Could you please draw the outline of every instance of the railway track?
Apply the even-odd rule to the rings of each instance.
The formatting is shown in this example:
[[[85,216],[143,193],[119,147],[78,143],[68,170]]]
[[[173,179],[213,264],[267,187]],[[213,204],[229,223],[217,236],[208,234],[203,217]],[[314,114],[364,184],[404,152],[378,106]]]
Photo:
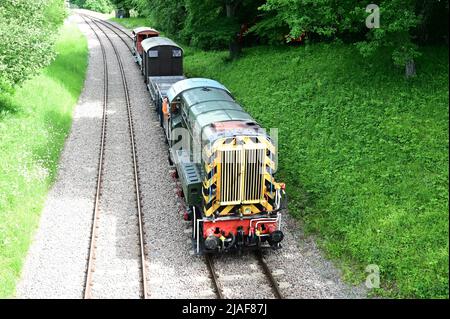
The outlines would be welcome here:
[[[132,37],[127,33],[120,28],[110,23],[103,20],[92,18],[90,18],[94,21],[101,24],[116,34],[127,47],[131,54],[132,52],[132,45],[129,44],[124,38],[121,34],[125,35],[126,36],[128,40],[132,40]],[[115,31],[117,30],[121,31],[119,32]]]
[[[273,292],[276,299],[283,299],[283,296],[281,292],[277,282],[274,277],[273,278],[272,272],[265,261],[261,251],[260,252],[259,250],[255,252],[256,256],[257,259],[264,272],[264,273],[267,278],[269,282]]]
[[[125,76],[123,68],[122,62],[116,48],[111,39],[99,26],[100,24],[107,28],[119,37],[121,40],[131,52],[131,47],[121,34],[125,35],[129,39],[133,38],[120,28],[112,24],[85,14],[82,14],[84,20],[89,19],[103,32],[113,48],[120,67],[120,71],[126,94],[126,98],[130,124],[130,132],[133,132],[132,123],[132,116]],[[261,251],[255,251],[255,257],[259,265],[259,267],[271,289],[274,298],[278,299],[282,299],[283,297],[277,282],[273,276],[269,267],[265,261]],[[216,296],[219,299],[225,299],[226,297],[220,280],[220,276],[217,271],[214,261],[214,256],[206,254],[204,258]],[[145,270],[145,250],[143,244],[143,238],[142,215],[140,207],[140,196],[137,196],[140,226],[139,224],[140,231],[141,255],[142,259],[141,263],[142,269],[142,279],[147,277]],[[137,172],[137,167],[134,138],[134,133],[130,133],[133,147],[133,164],[135,168],[135,176],[136,194],[139,194],[139,182]],[[146,284],[146,280],[144,279],[143,282],[143,296],[147,298],[148,294]],[[96,250],[92,248],[95,247],[95,243],[91,243],[91,252]],[[94,32],[100,43],[101,42],[98,34],[94,31]],[[101,45],[102,49],[102,54],[105,54],[103,45]],[[104,114],[106,109],[106,103],[105,101],[104,110]],[[96,231],[93,225],[93,235]],[[98,190],[101,183],[99,179]],[[104,143],[104,137],[102,137],[102,143]],[[98,212],[94,212],[94,216],[99,213]],[[96,196],[96,202],[98,201],[97,194]],[[106,125],[106,121],[104,121],[104,125]],[[101,169],[100,164],[98,169]],[[92,27],[90,24],[91,29],[94,30]],[[107,90],[105,94],[107,95]]]
[[[99,24],[92,18],[81,15],[85,22],[91,29],[99,42],[101,48],[104,66],[104,91],[103,104],[102,127],[99,161],[97,172],[97,185],[94,206],[93,220],[91,234],[91,239],[87,267],[84,294],[84,299],[92,298],[93,276],[95,269],[96,254],[99,223],[100,216],[99,205],[102,188],[105,145],[106,135],[107,114],[108,100],[108,66],[105,47],[98,33],[93,26],[92,23],[101,31],[111,44],[118,64],[124,91],[124,95],[127,111],[133,170],[133,181],[136,197],[136,208],[138,223],[139,235],[138,233],[140,255],[141,293],[141,297],[145,299],[149,296],[147,285],[147,277],[145,245],[144,239],[143,218],[141,203],[141,198],[136,148],[134,134],[133,120],[128,87],[123,65],[119,54],[113,42],[106,32],[100,28]]]
[[[127,40],[131,40],[133,39],[131,35],[115,25],[105,20],[102,20],[84,13],[83,14],[79,14],[92,20],[103,25],[109,29],[117,35],[128,48],[132,53],[132,46],[127,42],[126,41],[123,36],[125,36]],[[115,31],[118,30],[119,32]]]
[[[283,296],[281,292],[277,282],[273,276],[271,271],[269,267],[265,261],[261,251],[257,249],[254,253],[261,270],[269,285],[275,299],[283,299]],[[220,275],[217,273],[213,258],[213,255],[207,254],[205,256],[205,262],[208,268],[212,282],[216,295],[218,299],[224,299],[226,298],[223,287],[220,281]]]

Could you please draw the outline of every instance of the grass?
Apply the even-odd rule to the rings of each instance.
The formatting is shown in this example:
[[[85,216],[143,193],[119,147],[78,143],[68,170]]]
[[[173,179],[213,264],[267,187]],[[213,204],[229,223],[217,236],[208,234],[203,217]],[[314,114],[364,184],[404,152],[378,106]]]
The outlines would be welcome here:
[[[422,57],[417,60],[418,77],[406,81],[401,70],[394,68],[388,55],[367,59],[362,58],[352,46],[333,43],[295,47],[258,47],[246,49],[242,58],[232,62],[227,61],[228,52],[205,52],[185,46],[185,74],[190,77],[206,77],[218,80],[228,87],[251,115],[265,127],[279,129],[279,165],[278,180],[286,182],[289,195],[289,213],[302,222],[307,232],[315,236],[328,257],[336,261],[348,282],[359,283],[366,280],[366,266],[374,264],[380,268],[380,288],[371,291],[371,295],[398,298],[449,298],[448,278],[449,274],[448,171],[448,104],[449,100],[448,47],[424,47]]]
[[[380,58],[369,63],[358,55],[352,47],[335,44],[321,44],[295,48],[256,47],[246,50],[243,58],[234,62],[226,62],[227,52],[203,52],[189,49],[186,54],[185,67],[186,75],[215,78],[225,84],[253,116],[267,128],[279,128],[279,179],[286,182],[290,197],[290,213],[301,220],[308,232],[318,234],[318,240],[330,257],[338,261],[348,280],[361,283],[367,275],[364,268],[373,263],[380,268],[382,286],[371,293],[387,297],[448,298],[448,239],[448,48],[427,48],[418,63],[418,77],[410,81],[405,80],[401,71],[391,68],[391,60]]]
[[[110,20],[121,24],[125,27],[129,29],[133,29],[137,27],[145,26],[152,27],[152,23],[149,19],[145,18],[134,17],[130,18],[122,18],[124,19],[116,18],[111,18]]]
[[[12,97],[0,97],[0,298],[11,297],[14,293],[15,285],[34,232],[38,224],[40,214],[48,191],[56,177],[58,160],[71,125],[73,109],[82,90],[87,66],[87,42],[75,25],[65,25],[61,31],[57,46],[58,55],[55,61],[38,76],[24,83]]]

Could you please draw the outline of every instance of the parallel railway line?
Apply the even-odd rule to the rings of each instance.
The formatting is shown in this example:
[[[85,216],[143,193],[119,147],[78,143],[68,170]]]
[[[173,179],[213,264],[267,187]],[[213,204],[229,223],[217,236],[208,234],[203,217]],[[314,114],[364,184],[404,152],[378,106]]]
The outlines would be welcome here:
[[[98,230],[98,221],[100,217],[99,208],[99,203],[101,195],[101,189],[103,174],[104,155],[106,134],[108,95],[108,67],[104,45],[98,33],[90,23],[94,23],[97,28],[102,31],[105,36],[109,41],[114,51],[118,63],[125,96],[124,95],[127,110],[130,139],[132,154],[133,174],[136,199],[136,207],[138,220],[139,236],[141,279],[141,295],[144,299],[148,297],[147,278],[146,262],[145,260],[146,256],[144,242],[143,216],[141,207],[139,175],[138,171],[137,154],[134,136],[133,120],[127,81],[120,56],[113,42],[106,32],[99,27],[95,20],[89,17],[81,16],[94,33],[100,44],[102,52],[104,67],[104,87],[103,110],[101,141],[99,161],[97,172],[97,186],[94,204],[93,222],[92,224],[91,237],[84,292],[84,299],[92,298],[92,288],[93,284],[92,277],[95,268],[96,252],[96,242]],[[89,23],[88,19],[92,20]]]
[[[281,292],[278,284],[264,258],[260,250],[254,251],[254,253],[260,267],[261,271],[266,279],[271,289],[274,299],[284,299],[283,295]],[[218,299],[225,299],[226,297],[221,283],[220,282],[220,275],[217,273],[213,258],[213,256],[209,254],[205,254],[205,261],[208,268],[216,295]]]
[[[128,40],[132,40],[133,39],[131,35],[126,32],[122,29],[111,23],[105,20],[102,20],[92,16],[84,13],[82,15],[80,12],[80,16],[81,15],[99,23],[103,25],[109,29],[117,35],[125,44],[129,49],[131,52],[131,46],[127,43],[126,42],[120,34],[121,34],[125,36]],[[114,30],[118,30],[120,33]]]

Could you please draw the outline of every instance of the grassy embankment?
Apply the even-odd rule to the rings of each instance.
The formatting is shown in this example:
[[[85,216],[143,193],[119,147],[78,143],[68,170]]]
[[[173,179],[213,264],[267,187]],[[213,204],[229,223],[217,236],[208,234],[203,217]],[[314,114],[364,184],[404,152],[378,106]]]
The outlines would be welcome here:
[[[114,22],[122,24],[125,27],[129,29],[132,29],[136,27],[145,26],[152,26],[149,19],[145,18],[142,18],[134,17],[132,18],[122,18],[124,19],[116,18],[111,18],[110,20]]]
[[[448,298],[449,243],[448,218],[448,47],[425,47],[422,57],[417,60],[418,77],[408,81],[404,79],[402,71],[393,68],[391,59],[378,56],[371,60],[362,58],[352,46],[338,44],[317,44],[304,47],[288,48],[259,47],[246,49],[242,58],[233,62],[226,62],[227,52],[206,52],[186,47],[185,70],[187,76],[209,77],[224,83],[252,115],[267,128],[279,128],[279,181],[286,181],[290,199],[290,213],[301,221],[309,233],[317,234],[318,241],[329,257],[337,261],[349,281],[362,282],[366,276],[365,267],[371,264],[379,265],[381,273],[381,288],[374,291],[378,295],[390,297]],[[120,21],[132,27],[139,25],[142,21]]]
[[[279,179],[286,182],[290,197],[290,213],[304,222],[307,230],[318,233],[320,242],[332,259],[339,259],[349,279],[362,280],[367,274],[363,271],[368,264],[380,266],[382,290],[377,291],[380,295],[396,297],[448,297],[448,68],[448,48],[429,48],[418,62],[419,77],[407,82],[400,71],[393,70],[389,60],[369,63],[358,55],[352,47],[340,45],[315,45],[310,47],[290,48],[253,48],[245,51],[245,57],[233,63],[224,62],[225,53],[187,51],[185,63],[186,75],[215,78],[225,84],[252,115],[266,127],[279,128]]]
[[[58,54],[56,60],[39,75],[26,82],[17,90],[12,98],[0,97],[0,298],[13,296],[16,283],[33,234],[37,226],[46,195],[56,176],[58,160],[71,125],[73,109],[82,90],[87,64],[87,42],[76,26],[68,25],[63,27],[56,47]]]

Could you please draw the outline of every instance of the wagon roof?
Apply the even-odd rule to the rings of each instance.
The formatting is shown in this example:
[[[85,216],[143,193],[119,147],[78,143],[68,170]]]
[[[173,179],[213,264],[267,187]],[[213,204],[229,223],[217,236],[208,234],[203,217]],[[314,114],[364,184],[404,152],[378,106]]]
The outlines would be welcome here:
[[[144,32],[158,33],[158,34],[160,33],[156,30],[152,28],[148,27],[139,27],[134,29],[133,30],[133,34],[138,34]]]
[[[168,98],[170,103],[178,96],[184,92],[192,89],[199,88],[213,88],[221,90],[227,92],[231,96],[230,91],[224,86],[218,82],[214,80],[203,78],[192,78],[183,80],[176,83],[171,87],[167,93]]]
[[[182,51],[182,48],[177,44],[170,39],[169,39],[165,37],[154,37],[152,38],[148,38],[142,41],[142,46],[145,52],[154,47],[161,46],[172,46],[180,48]]]

